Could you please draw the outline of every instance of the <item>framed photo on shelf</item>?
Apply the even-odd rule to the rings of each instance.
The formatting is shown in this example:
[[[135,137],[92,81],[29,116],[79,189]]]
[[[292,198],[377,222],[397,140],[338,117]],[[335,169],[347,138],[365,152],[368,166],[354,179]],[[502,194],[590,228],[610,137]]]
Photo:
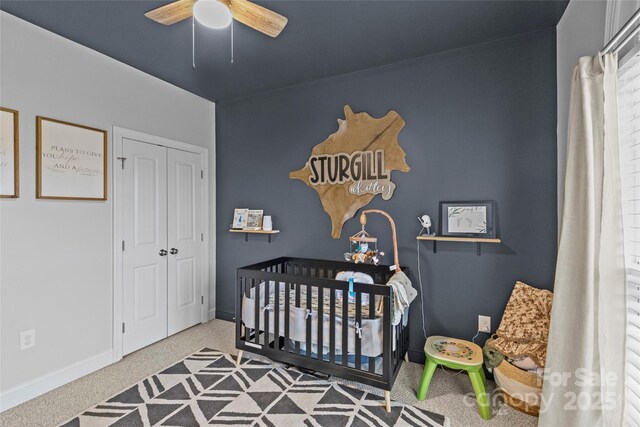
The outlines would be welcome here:
[[[19,198],[19,113],[15,110],[0,107],[0,198]]]
[[[467,201],[465,202],[440,202],[440,216],[439,220],[440,236],[446,236],[496,238],[495,215],[495,201]]]
[[[94,200],[107,200],[107,131],[53,119],[37,116],[36,151],[36,197],[40,199]]]
[[[263,214],[263,210],[249,210],[247,218],[247,223],[245,229],[250,230],[262,230]]]
[[[231,229],[242,229],[246,228],[247,224],[247,220],[249,209],[245,208],[236,208],[234,211],[234,216],[232,225]]]

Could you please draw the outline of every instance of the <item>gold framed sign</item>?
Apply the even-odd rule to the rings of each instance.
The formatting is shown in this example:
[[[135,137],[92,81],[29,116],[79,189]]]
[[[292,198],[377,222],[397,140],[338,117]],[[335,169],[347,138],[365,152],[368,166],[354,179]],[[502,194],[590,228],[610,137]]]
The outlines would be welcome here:
[[[19,198],[19,115],[18,111],[6,108],[0,107],[0,198]]]
[[[397,186],[391,180],[391,170],[406,172],[410,169],[405,160],[406,154],[398,142],[398,134],[406,124],[396,111],[389,111],[384,117],[374,118],[363,112],[355,114],[347,104],[344,108],[345,120],[338,119],[338,130],[312,149],[311,155],[303,168],[289,174],[289,178],[301,180],[317,192],[323,207],[331,219],[332,225],[332,238],[339,239],[343,224],[355,215],[356,211],[370,203],[377,194],[384,200],[390,200]]]
[[[107,131],[53,119],[37,116],[36,160],[37,182],[36,197],[42,199],[85,200],[107,200]]]

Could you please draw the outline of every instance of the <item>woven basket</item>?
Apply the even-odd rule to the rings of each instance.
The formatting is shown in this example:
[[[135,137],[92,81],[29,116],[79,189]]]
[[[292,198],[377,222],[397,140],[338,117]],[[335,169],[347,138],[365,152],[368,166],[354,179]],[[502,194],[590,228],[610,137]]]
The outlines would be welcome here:
[[[522,370],[512,365],[505,360],[494,370],[494,378],[499,389],[500,395],[506,404],[517,410],[530,415],[538,416],[540,411],[539,402],[541,401],[542,385],[542,380],[532,373],[527,371]]]

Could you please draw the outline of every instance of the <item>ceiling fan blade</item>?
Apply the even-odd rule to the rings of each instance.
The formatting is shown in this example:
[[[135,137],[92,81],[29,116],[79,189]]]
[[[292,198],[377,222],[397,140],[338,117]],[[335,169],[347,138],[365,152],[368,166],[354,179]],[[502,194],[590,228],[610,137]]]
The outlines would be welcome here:
[[[224,3],[228,5],[232,13],[234,19],[254,29],[272,37],[277,37],[287,24],[288,20],[287,18],[279,14],[247,0],[220,0]]]
[[[193,7],[197,0],[178,0],[147,12],[145,16],[159,23],[166,25],[171,25],[191,17],[193,13]]]

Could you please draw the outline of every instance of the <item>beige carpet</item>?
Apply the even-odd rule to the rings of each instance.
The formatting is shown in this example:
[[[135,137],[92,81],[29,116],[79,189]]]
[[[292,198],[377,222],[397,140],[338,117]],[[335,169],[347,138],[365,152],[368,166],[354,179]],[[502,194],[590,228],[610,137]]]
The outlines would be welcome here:
[[[234,341],[234,325],[229,322],[215,320],[206,324],[197,326],[127,356],[121,361],[0,414],[0,426],[5,427],[23,427],[54,426],[114,395],[125,387],[134,383],[204,347],[214,348],[220,351],[235,354]],[[493,419],[484,422],[479,416],[473,400],[473,392],[466,374],[438,369],[433,378],[427,398],[423,403],[415,398],[415,391],[418,385],[423,366],[415,363],[404,363],[391,394],[392,399],[445,415],[451,419],[451,426],[536,426],[537,418],[520,413],[496,401],[492,402]],[[368,391],[380,392],[374,389],[357,384],[341,381]],[[493,394],[494,384],[489,380],[489,392]]]

